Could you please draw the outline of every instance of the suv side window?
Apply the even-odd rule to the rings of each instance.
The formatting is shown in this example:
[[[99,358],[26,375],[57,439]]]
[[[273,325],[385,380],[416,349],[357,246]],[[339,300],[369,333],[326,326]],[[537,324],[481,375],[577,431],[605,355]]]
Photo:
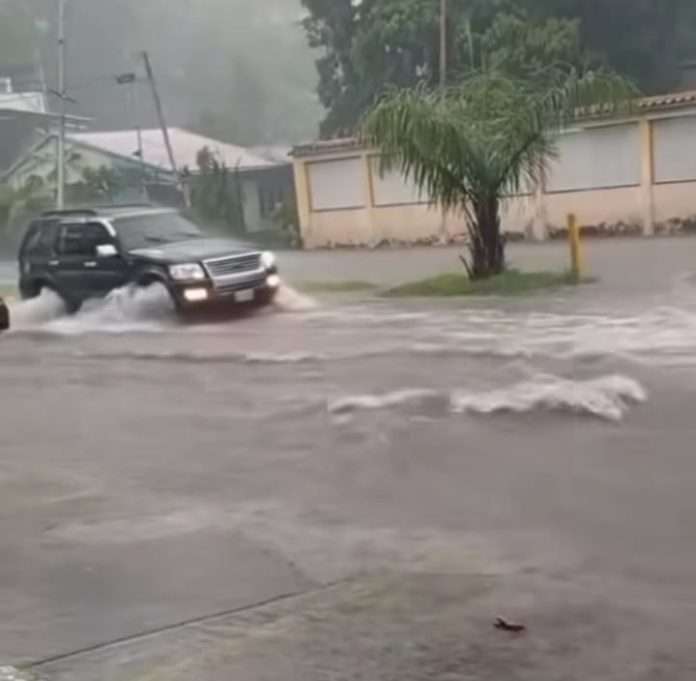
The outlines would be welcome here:
[[[102,223],[92,222],[84,225],[83,240],[83,247],[88,251],[90,256],[96,256],[97,245],[114,244],[114,239]]]
[[[23,251],[24,255],[37,256],[51,256],[54,250],[56,231],[56,221],[50,221],[40,220],[32,223],[29,228],[24,244]]]
[[[63,223],[60,228],[59,241],[59,253],[66,256],[89,257],[94,257],[96,254],[96,249],[97,245],[109,243],[113,243],[113,239],[103,225],[99,223]]]
[[[69,256],[76,256],[89,255],[89,253],[84,253],[83,241],[84,223],[65,223],[60,226],[58,245],[58,251],[60,255]]]

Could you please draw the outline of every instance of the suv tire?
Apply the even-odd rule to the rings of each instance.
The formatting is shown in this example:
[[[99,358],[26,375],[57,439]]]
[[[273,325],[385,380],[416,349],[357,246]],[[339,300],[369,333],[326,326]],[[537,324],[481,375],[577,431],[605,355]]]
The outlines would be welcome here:
[[[68,314],[74,314],[79,311],[81,304],[71,300],[61,293],[57,288],[50,284],[43,282],[36,282],[29,291],[22,291],[22,299],[27,300],[38,298],[44,291],[49,291],[61,300]]]

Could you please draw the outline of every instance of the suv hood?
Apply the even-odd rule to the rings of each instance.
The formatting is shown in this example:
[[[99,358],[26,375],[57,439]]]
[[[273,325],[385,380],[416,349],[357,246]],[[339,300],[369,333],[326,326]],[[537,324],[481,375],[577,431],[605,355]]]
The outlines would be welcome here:
[[[155,245],[151,247],[129,251],[131,255],[157,262],[171,264],[196,261],[196,262],[211,258],[220,257],[227,255],[238,255],[257,252],[259,249],[234,240],[207,238],[198,238],[174,243]]]

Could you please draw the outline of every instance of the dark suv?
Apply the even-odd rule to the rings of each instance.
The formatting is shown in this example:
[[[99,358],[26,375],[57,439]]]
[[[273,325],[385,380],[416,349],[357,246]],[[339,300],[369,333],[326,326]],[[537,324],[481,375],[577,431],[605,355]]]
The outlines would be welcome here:
[[[178,311],[185,312],[243,303],[263,305],[272,301],[280,283],[273,254],[259,251],[240,242],[228,239],[206,238],[195,225],[174,210],[140,206],[55,211],[47,212],[30,224],[19,251],[20,291],[23,298],[32,298],[47,288],[61,296],[70,311],[76,311],[86,299],[104,296],[123,285],[148,286],[156,282],[165,285]]]
[[[10,325],[10,320],[9,311],[5,303],[0,296],[0,332],[8,329]]]

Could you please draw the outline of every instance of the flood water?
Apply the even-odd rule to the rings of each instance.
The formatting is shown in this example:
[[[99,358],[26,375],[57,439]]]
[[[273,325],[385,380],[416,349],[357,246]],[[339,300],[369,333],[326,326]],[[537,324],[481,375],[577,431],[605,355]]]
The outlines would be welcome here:
[[[0,339],[3,411],[0,432],[0,526],[6,546],[0,582],[5,597],[0,625],[0,662],[35,661],[291,590],[375,572],[534,575],[541,593],[572,584],[588,613],[598,600],[619,612],[635,611],[642,644],[635,650],[628,631],[613,632],[623,642],[612,655],[634,656],[644,673],[610,678],[647,678],[653,655],[667,656],[674,680],[693,656],[689,635],[675,632],[694,609],[692,520],[696,515],[693,406],[696,395],[696,287],[689,271],[680,271],[651,295],[615,295],[599,287],[510,301],[388,301],[377,298],[311,299],[286,286],[274,307],[240,319],[196,325],[178,323],[162,290],[120,291],[69,318],[51,295],[11,306],[14,330]],[[165,560],[171,575],[153,590],[151,550]],[[59,567],[68,564],[90,576],[86,582]],[[248,563],[250,569],[232,583],[228,575]],[[65,592],[75,596],[66,610]]]

